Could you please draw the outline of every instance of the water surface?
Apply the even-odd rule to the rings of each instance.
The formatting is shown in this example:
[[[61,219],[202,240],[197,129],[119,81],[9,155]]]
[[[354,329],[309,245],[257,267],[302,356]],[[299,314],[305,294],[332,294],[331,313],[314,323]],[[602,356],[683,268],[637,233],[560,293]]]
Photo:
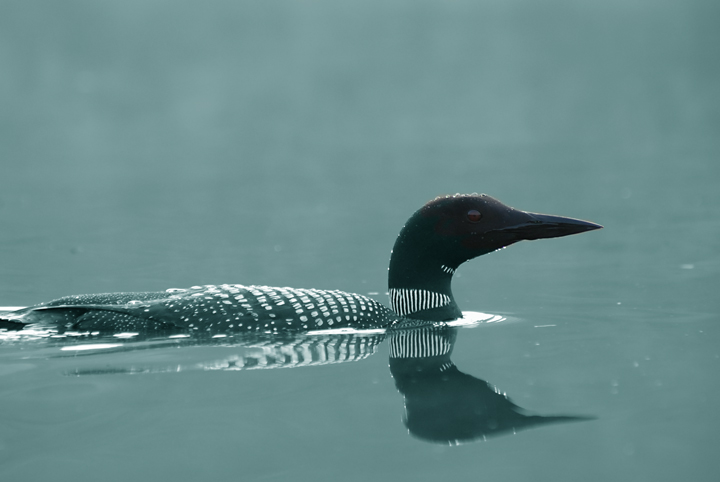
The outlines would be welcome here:
[[[206,345],[89,353],[62,350],[70,341],[3,341],[0,345],[0,479],[16,481],[63,480],[438,480],[443,479],[716,481],[718,474],[718,329],[720,266],[719,116],[718,6],[711,1],[515,2],[223,2],[2,2],[0,15],[0,306],[22,306],[79,293],[159,290],[205,284],[236,283],[346,290],[385,301],[388,254],[404,221],[429,198],[452,192],[485,192],[516,208],[586,219],[605,225],[604,230],[566,238],[522,243],[472,261],[458,270],[453,287],[460,308],[503,316],[505,321],[459,329],[452,359],[459,370],[493,386],[531,414],[593,416],[582,422],[549,424],[455,446],[418,440],[403,424],[404,402],[390,373],[387,341],[362,360],[289,369],[144,371],[130,374],[116,368],[190,366],[224,358],[229,347]]]

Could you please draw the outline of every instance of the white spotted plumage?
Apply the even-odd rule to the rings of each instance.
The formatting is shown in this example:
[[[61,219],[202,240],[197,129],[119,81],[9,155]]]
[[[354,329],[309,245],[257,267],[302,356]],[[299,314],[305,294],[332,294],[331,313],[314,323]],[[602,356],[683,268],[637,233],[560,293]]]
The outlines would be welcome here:
[[[73,296],[60,299],[15,313],[16,317],[36,316],[41,320],[59,324],[66,329],[118,331],[163,330],[184,330],[193,333],[213,334],[231,332],[276,333],[287,331],[303,331],[319,329],[352,327],[361,329],[385,327],[397,320],[397,316],[379,302],[361,295],[334,290],[326,290],[234,285],[234,284],[195,286],[187,289],[170,289],[163,292],[119,293]]]
[[[229,323],[246,318],[250,323],[239,322],[238,326],[246,330],[265,331],[278,331],[280,326],[307,329],[324,326],[329,327],[369,324],[387,323],[392,321],[392,314],[384,307],[376,301],[361,295],[334,290],[305,289],[282,287],[230,285],[209,285],[182,291],[177,289],[167,290],[171,294],[167,299],[151,301],[151,305],[161,304],[167,309],[174,307],[174,312],[179,314],[179,318],[186,323],[192,320],[194,325],[199,321],[209,332],[216,328],[234,328],[236,323]]]

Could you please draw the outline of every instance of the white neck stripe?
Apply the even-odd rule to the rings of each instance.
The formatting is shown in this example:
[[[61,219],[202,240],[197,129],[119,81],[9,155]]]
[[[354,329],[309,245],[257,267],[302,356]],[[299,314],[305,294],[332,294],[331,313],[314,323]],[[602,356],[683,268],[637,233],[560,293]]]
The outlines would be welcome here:
[[[389,290],[390,302],[391,307],[396,314],[403,316],[420,311],[430,309],[441,307],[449,304],[452,299],[447,295],[425,290],[413,289],[398,289],[394,288]]]

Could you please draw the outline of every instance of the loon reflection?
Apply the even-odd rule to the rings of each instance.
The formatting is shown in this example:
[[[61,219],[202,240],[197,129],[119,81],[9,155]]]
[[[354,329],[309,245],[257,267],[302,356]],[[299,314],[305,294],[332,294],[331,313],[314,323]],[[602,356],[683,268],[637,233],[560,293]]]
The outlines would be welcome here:
[[[35,353],[40,358],[67,359],[69,365],[64,371],[65,375],[81,376],[90,375],[160,373],[215,370],[230,371],[307,367],[360,361],[373,355],[386,337],[384,330],[354,331],[339,330],[335,332],[313,332],[302,334],[249,334],[207,337],[177,335],[159,338],[141,338],[130,332],[122,339],[78,333],[57,335],[55,331],[35,335],[51,343]],[[0,333],[0,342],[10,340],[28,341],[27,334],[20,338],[17,332]],[[97,368],[99,360],[103,361],[103,368]]]
[[[28,330],[0,333],[0,341],[45,340],[47,345],[25,357],[51,358],[70,376],[164,373],[198,370],[205,371],[235,371],[305,367],[361,361],[375,354],[383,341],[388,340],[390,373],[404,399],[405,410],[404,423],[411,434],[424,441],[447,444],[456,444],[552,423],[587,420],[592,417],[564,416],[544,416],[529,414],[485,381],[460,371],[450,359],[458,333],[458,327],[500,321],[503,317],[464,312],[464,318],[448,322],[433,322],[405,319],[388,330],[328,330],[298,334],[248,334],[210,337],[175,335],[169,337],[145,339],[128,333],[118,337],[99,336],[86,333],[35,332]]]
[[[397,388],[404,397],[405,407],[404,423],[412,435],[427,442],[457,444],[509,432],[514,433],[519,430],[553,423],[588,420],[593,417],[563,416],[544,416],[528,414],[487,382],[459,371],[450,358],[457,335],[457,328],[442,324],[414,327],[415,322],[410,322],[406,330],[401,324],[389,334],[390,370]]]
[[[593,417],[556,415],[544,416],[527,413],[486,381],[460,371],[450,359],[460,327],[501,320],[499,316],[485,315],[469,321],[467,311],[464,318],[449,322],[429,322],[406,319],[388,330],[320,332],[281,336],[275,335],[245,335],[236,337],[136,339],[130,340],[99,338],[78,334],[78,339],[60,345],[60,354],[55,344],[53,358],[62,358],[70,365],[65,373],[72,376],[123,374],[164,373],[194,370],[233,371],[305,367],[361,361],[375,354],[386,338],[389,346],[389,368],[397,388],[404,398],[404,423],[410,434],[424,441],[452,445],[554,423],[589,420]],[[111,355],[112,363],[102,356],[103,366],[98,368],[98,355]],[[200,350],[176,350],[182,347],[194,347]]]

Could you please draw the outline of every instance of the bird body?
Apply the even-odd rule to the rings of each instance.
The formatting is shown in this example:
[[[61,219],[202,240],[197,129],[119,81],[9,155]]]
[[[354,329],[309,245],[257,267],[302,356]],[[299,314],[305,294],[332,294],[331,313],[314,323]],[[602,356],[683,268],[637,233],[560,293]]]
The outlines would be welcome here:
[[[197,286],[185,289],[172,288],[162,292],[118,293],[70,296],[14,312],[6,317],[8,321],[21,320],[28,322],[50,323],[71,330],[144,331],[165,331],[182,330],[190,332],[262,332],[266,333],[348,327],[363,329],[386,326],[397,318],[387,307],[372,299],[361,295],[337,291],[226,284]]]

